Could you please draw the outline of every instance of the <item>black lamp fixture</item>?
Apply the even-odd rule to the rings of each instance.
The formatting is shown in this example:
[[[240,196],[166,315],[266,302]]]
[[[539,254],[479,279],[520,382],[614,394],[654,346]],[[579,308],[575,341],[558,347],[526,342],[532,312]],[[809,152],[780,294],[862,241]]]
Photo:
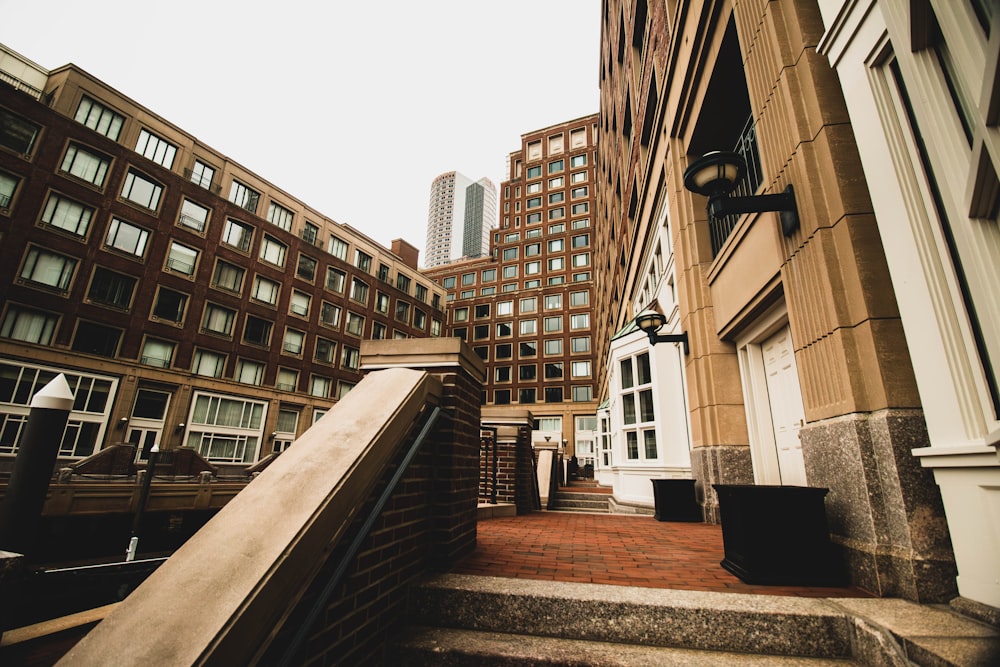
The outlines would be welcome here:
[[[665,324],[666,320],[664,315],[651,309],[647,309],[635,317],[634,321],[637,327],[647,334],[651,345],[661,342],[683,343],[684,354],[687,355],[690,353],[687,332],[679,334],[659,334],[658,331]]]
[[[779,212],[783,235],[789,236],[800,226],[793,186],[789,184],[782,193],[739,197],[729,197],[746,172],[746,163],[739,154],[728,151],[713,151],[706,154],[689,165],[684,174],[684,185],[688,190],[708,197],[707,211],[711,219],[736,214],[763,212]]]

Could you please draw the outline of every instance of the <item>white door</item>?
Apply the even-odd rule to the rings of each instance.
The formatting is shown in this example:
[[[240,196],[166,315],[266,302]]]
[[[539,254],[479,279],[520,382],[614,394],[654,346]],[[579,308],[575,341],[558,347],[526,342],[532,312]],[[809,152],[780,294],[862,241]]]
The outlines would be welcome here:
[[[781,484],[803,486],[807,483],[799,431],[804,423],[804,412],[789,328],[787,326],[761,344],[767,391]]]
[[[139,388],[136,397],[129,425],[128,442],[137,445],[136,461],[146,461],[153,446],[160,444],[160,439],[164,428],[165,418],[171,397],[170,393],[146,388]]]

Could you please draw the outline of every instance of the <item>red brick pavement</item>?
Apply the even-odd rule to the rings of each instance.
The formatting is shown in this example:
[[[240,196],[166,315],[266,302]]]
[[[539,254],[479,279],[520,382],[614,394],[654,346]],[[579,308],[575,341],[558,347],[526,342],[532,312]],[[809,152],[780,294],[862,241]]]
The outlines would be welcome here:
[[[724,554],[721,526],[707,524],[658,521],[649,516],[613,515],[560,512],[536,512],[522,516],[494,518],[478,522],[477,550],[451,569],[452,573],[659,588],[808,597],[872,597],[866,591],[857,588],[748,585],[719,566]]]

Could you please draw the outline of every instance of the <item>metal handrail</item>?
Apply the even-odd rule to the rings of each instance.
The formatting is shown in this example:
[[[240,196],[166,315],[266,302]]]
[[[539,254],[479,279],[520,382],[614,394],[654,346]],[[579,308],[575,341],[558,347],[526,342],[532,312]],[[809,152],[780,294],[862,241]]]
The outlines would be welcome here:
[[[436,405],[382,493],[366,518],[361,528],[339,561],[334,571],[310,609],[308,615],[298,627],[278,664],[284,666],[291,665],[293,659],[305,641],[309,631],[326,606],[335,589],[346,573],[348,568],[360,549],[364,540],[368,537],[376,521],[438,418],[441,411],[440,407]]]

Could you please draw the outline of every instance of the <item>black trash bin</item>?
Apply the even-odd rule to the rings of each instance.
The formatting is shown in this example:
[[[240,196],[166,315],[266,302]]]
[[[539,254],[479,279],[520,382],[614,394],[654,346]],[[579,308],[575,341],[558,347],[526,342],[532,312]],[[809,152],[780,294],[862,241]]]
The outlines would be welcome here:
[[[654,518],[660,521],[703,522],[703,515],[695,493],[695,479],[652,479],[655,511]]]

